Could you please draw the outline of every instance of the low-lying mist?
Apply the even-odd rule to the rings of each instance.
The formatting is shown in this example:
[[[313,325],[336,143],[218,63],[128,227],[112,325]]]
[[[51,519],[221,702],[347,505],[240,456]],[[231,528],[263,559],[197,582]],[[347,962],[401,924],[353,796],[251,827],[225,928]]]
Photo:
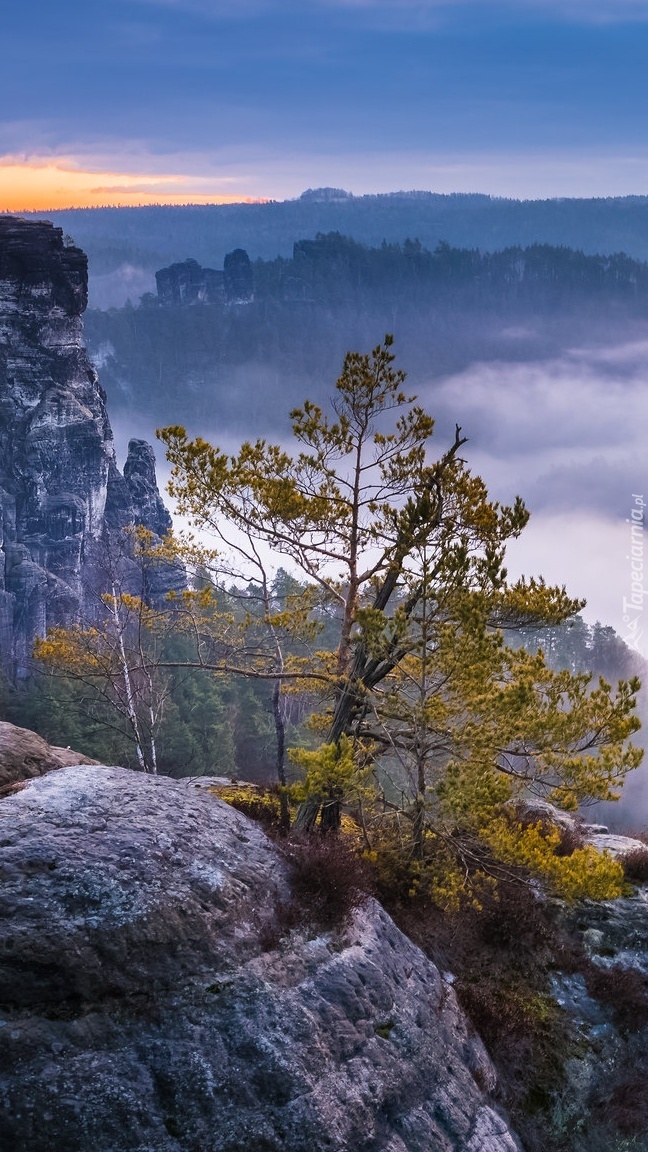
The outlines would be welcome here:
[[[612,341],[580,342],[547,357],[479,359],[452,373],[412,371],[413,390],[437,420],[433,444],[435,453],[441,453],[459,422],[469,439],[464,454],[472,469],[483,476],[493,496],[506,503],[521,494],[531,512],[531,522],[507,553],[510,575],[542,575],[551,583],[565,584],[571,595],[586,599],[585,620],[611,625],[641,656],[648,654],[648,627],[643,627],[643,598],[634,613],[626,611],[632,592],[630,522],[638,498],[648,499],[648,466],[646,461],[648,329],[633,322]],[[342,352],[327,379],[256,360],[214,364],[214,378],[195,378],[166,396],[153,413],[150,393],[139,409],[137,385],[129,381],[128,403],[109,400],[119,455],[124,457],[128,439],[135,434],[154,441],[155,424],[185,422],[189,429],[233,451],[243,439],[262,436],[285,443],[290,441],[289,410],[309,396],[324,403],[341,364]],[[625,831],[648,824],[648,767],[640,769],[627,784],[621,804],[601,807],[600,819]],[[507,338],[515,345],[537,339],[526,329]],[[169,476],[161,449],[157,446],[161,482]],[[648,725],[648,696],[643,692],[640,710]],[[381,338],[378,332],[356,344],[366,348]],[[396,343],[399,362],[410,359]]]
[[[638,497],[648,498],[648,461],[646,457],[648,342],[634,339],[606,346],[572,348],[555,358],[527,363],[479,363],[440,382],[434,381],[419,390],[428,407],[437,415],[440,440],[447,440],[457,420],[470,438],[465,454],[472,467],[485,478],[493,495],[506,502],[519,492],[531,511],[530,524],[508,553],[510,575],[541,574],[551,583],[565,584],[571,594],[586,599],[585,620],[608,624],[644,658],[648,652],[648,618],[643,626],[643,607],[627,609],[632,592],[630,519]],[[637,830],[648,825],[648,764],[627,780],[620,803],[594,806],[587,818],[600,820],[621,831]],[[648,688],[643,688],[638,705],[644,728],[635,740],[647,746]]]

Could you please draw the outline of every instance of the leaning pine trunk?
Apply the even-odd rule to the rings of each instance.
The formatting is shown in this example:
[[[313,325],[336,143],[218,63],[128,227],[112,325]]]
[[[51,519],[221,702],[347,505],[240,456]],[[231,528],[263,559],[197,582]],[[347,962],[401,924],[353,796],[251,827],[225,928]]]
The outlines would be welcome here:
[[[363,644],[358,643],[353,660],[351,674],[341,684],[337,692],[331,726],[327,735],[326,743],[339,745],[342,737],[348,733],[360,705],[361,694],[359,687],[367,660],[366,651]],[[309,834],[315,830],[319,815],[320,821],[321,832],[339,832],[341,823],[341,801],[327,800],[320,796],[310,796],[299,807],[293,823],[294,831],[303,834]]]
[[[310,796],[300,804],[293,822],[293,830],[300,834],[309,834],[314,832],[320,810],[320,798],[317,796]]]

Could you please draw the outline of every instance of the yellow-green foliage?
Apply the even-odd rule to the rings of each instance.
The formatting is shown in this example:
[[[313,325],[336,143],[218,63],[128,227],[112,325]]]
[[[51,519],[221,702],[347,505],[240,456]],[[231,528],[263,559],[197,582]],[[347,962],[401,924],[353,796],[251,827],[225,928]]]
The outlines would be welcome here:
[[[525,872],[543,881],[554,894],[568,901],[587,898],[602,900],[615,899],[625,891],[623,866],[608,853],[599,853],[591,844],[577,848],[568,856],[557,854],[561,839],[559,831],[544,824],[524,825],[512,819],[507,812],[494,817],[475,834],[438,835],[432,832],[426,834],[423,852],[415,857],[408,849],[407,841],[396,837],[393,827],[375,838],[372,848],[364,854],[375,868],[381,890],[396,899],[430,898],[438,907],[454,913],[461,907],[469,906],[480,910],[486,891],[497,891],[498,879],[512,868],[522,881]]]
[[[363,792],[367,773],[358,767],[353,742],[347,737],[343,737],[338,744],[323,744],[314,750],[302,749],[294,749],[290,751],[291,760],[305,771],[303,780],[292,786],[292,798],[299,803],[309,797],[317,797],[322,801],[351,801]]]
[[[215,785],[210,789],[221,799],[250,818],[268,827],[279,826],[281,816],[279,790],[277,789],[271,791],[250,785]]]
[[[375,705],[376,718],[391,737],[399,765],[402,794],[397,813],[403,868],[420,872],[409,887],[419,890],[422,886],[445,906],[475,891],[475,878],[481,870],[479,859],[464,859],[454,849],[470,840],[487,851],[495,874],[498,863],[528,869],[564,898],[613,898],[622,892],[622,868],[610,857],[585,846],[569,856],[557,854],[558,832],[515,824],[510,817],[509,803],[529,793],[546,797],[562,809],[573,810],[585,799],[615,799],[627,773],[639,765],[643,752],[627,741],[640,725],[634,711],[638,680],[620,681],[615,692],[603,679],[593,686],[590,676],[552,671],[541,653],[507,648],[499,631],[490,625],[494,597],[463,590],[452,597],[444,617],[423,599],[420,614],[408,622],[403,642],[410,638],[410,650],[390,675]],[[526,585],[527,610],[545,611],[548,592],[543,585]],[[511,609],[519,612],[521,592],[517,585]],[[380,813],[378,840],[384,833],[386,818]],[[507,592],[495,597],[504,613]],[[435,836],[446,848],[430,850]],[[372,618],[369,631],[373,637],[378,625]]]
[[[86,629],[74,628],[66,630],[59,628],[48,630],[46,638],[36,640],[34,648],[34,659],[50,667],[67,672],[72,676],[79,675],[100,675],[104,666],[101,632],[93,628]],[[115,662],[113,658],[109,661],[111,669]]]
[[[395,820],[383,825],[378,835],[372,836],[372,847],[364,850],[363,855],[374,870],[379,894],[389,902],[409,902],[417,899],[432,900],[438,907],[452,913],[467,905],[479,910],[484,892],[493,888],[497,882],[479,867],[479,862],[469,873],[461,854],[461,846],[451,838],[427,830],[422,852],[413,855],[406,829],[399,835]]]
[[[507,864],[523,867],[545,880],[555,893],[569,900],[581,898],[612,899],[622,894],[624,874],[622,865],[607,853],[600,854],[591,846],[576,848],[571,855],[556,855],[561,839],[559,830],[542,822],[530,825],[517,822],[504,805],[515,793],[515,782],[495,769],[476,771],[474,764],[460,769],[455,765],[451,766],[439,790],[444,799],[448,812],[482,841],[497,860]]]
[[[588,898],[605,900],[617,898],[623,893],[624,873],[622,864],[606,852],[600,854],[591,844],[576,849],[569,856],[555,855],[560,843],[560,831],[556,828],[548,828],[542,823],[523,825],[505,815],[493,818],[481,831],[481,837],[498,861],[524,867],[545,880],[556,894],[567,900]]]
[[[593,687],[590,676],[554,671],[547,667],[542,651],[534,654],[505,647],[499,634],[470,638],[463,629],[455,632],[452,655],[445,650],[445,640],[434,652],[436,679],[432,677],[428,694],[448,732],[450,756],[445,792],[454,811],[475,809],[506,798],[507,789],[529,787],[544,792],[552,802],[567,810],[574,810],[583,799],[615,799],[626,775],[640,764],[643,752],[626,741],[641,726],[634,711],[639,681],[619,681],[616,692],[603,680]],[[449,672],[448,663],[460,656],[461,667]]]

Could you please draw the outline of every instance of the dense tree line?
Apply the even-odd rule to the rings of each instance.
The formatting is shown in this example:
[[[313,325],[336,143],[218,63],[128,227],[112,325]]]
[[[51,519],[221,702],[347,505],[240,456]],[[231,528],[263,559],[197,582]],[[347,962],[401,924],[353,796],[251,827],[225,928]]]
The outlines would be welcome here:
[[[253,684],[237,678],[217,680],[203,675],[198,671],[182,670],[168,676],[168,699],[157,733],[158,769],[161,774],[179,777],[207,774],[267,782],[274,770],[274,738],[271,691],[267,684]],[[100,698],[91,686],[36,670],[31,679],[19,689],[0,679],[0,714],[4,720],[35,731],[55,745],[72,748],[105,763],[137,768],[136,754],[126,721],[116,715],[110,701]],[[177,640],[165,653],[169,658],[182,661],[189,651]]]
[[[432,305],[450,297],[455,304],[466,302],[495,306],[502,301],[526,300],[547,309],[583,293],[590,300],[600,294],[619,300],[643,299],[644,309],[648,295],[648,265],[619,253],[610,256],[592,255],[568,247],[537,244],[524,248],[515,245],[496,252],[454,247],[443,241],[430,251],[419,240],[387,243],[373,249],[339,233],[319,234],[313,239],[296,242],[291,260],[257,261],[255,265],[255,285],[258,298],[306,299],[323,305],[389,297],[409,306],[418,303]]]
[[[443,239],[456,247],[476,247],[493,251],[510,246],[543,243],[580,248],[589,253],[622,251],[642,259],[648,259],[648,197],[519,201],[478,194],[440,194],[420,192],[358,196],[305,195],[295,200],[257,204],[165,206],[60,210],[47,215],[89,253],[91,276],[103,274],[126,264],[146,267],[151,271],[190,255],[211,266],[221,266],[225,253],[241,245],[255,258],[272,259],[277,253],[289,257],[296,236],[314,237],[317,232],[339,231],[371,246],[401,240],[404,236],[416,237],[431,250]]]
[[[158,424],[175,420],[179,395],[186,423],[219,420],[230,427],[251,419],[261,428],[277,427],[277,389],[288,406],[299,401],[305,386],[316,400],[323,399],[323,388],[350,345],[370,342],[375,330],[392,330],[405,351],[406,368],[415,382],[463,368],[474,360],[544,358],[576,343],[627,337],[627,323],[648,318],[648,266],[621,255],[601,257],[543,245],[492,252],[440,245],[432,252],[413,240],[370,248],[336,233],[295,243],[293,257],[253,263],[255,300],[242,306],[207,305],[159,307],[153,294],[143,298],[142,305],[86,314],[86,335],[114,414],[136,414]]]
[[[512,644],[523,644],[530,652],[539,647],[543,649],[548,663],[554,668],[567,670],[575,674],[589,671],[613,683],[620,678],[628,678],[634,675],[645,677],[645,661],[625,643],[612,627],[598,622],[590,626],[579,613],[569,624],[539,630],[529,629],[512,637]]]

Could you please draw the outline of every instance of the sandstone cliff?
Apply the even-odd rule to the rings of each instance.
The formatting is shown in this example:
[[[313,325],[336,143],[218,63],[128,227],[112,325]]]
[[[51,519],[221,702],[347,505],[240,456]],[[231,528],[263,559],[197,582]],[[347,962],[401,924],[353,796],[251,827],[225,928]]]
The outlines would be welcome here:
[[[0,1145],[16,1152],[326,1152],[515,1152],[520,1147],[493,1103],[495,1077],[487,1053],[458,1008],[452,986],[373,901],[367,901],[343,930],[324,932],[305,926],[270,944],[263,938],[277,895],[285,895],[289,884],[284,859],[256,826],[201,787],[112,768],[68,767],[29,782],[2,802],[0,970]]]
[[[186,307],[201,304],[209,304],[225,306],[250,303],[254,298],[254,288],[252,264],[246,251],[239,248],[225,255],[223,271],[203,267],[195,260],[190,258],[159,270],[155,273],[158,303],[164,306]]]
[[[118,551],[117,538],[128,524],[143,523],[159,534],[171,525],[156,488],[152,450],[142,441],[131,441],[124,477],[118,472],[104,395],[83,343],[82,314],[87,304],[87,260],[82,250],[64,241],[61,230],[50,225],[3,215],[0,219],[0,661],[8,674],[21,676],[28,668],[33,641],[51,625],[68,624],[95,610],[96,594],[104,584],[108,556]]]

